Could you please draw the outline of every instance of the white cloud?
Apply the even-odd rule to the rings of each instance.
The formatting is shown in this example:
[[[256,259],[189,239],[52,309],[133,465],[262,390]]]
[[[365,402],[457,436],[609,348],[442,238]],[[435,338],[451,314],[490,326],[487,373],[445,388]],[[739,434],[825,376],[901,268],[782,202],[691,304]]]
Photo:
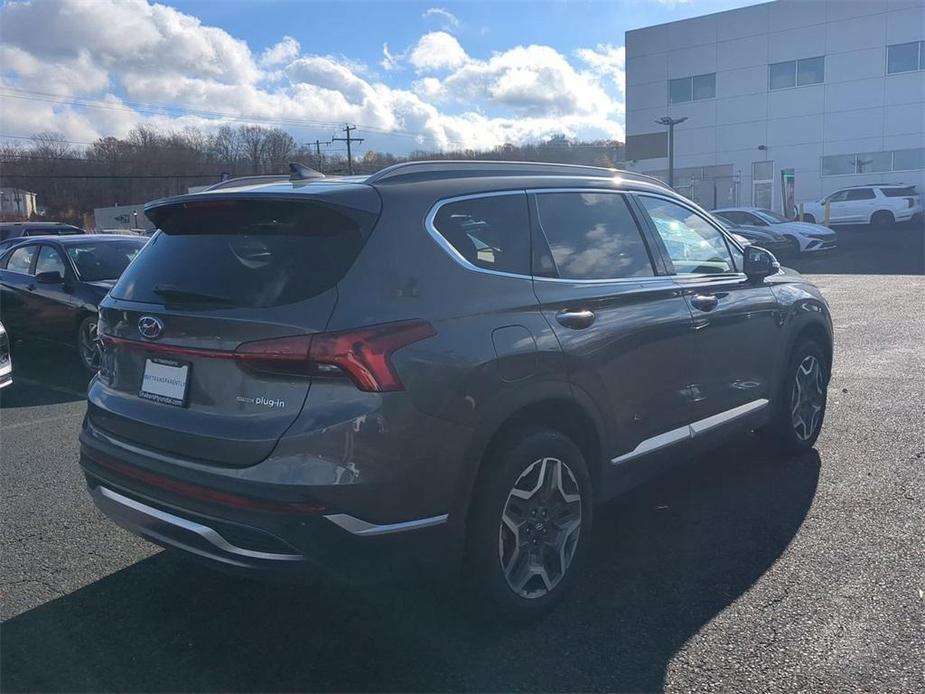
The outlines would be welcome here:
[[[298,139],[325,135],[337,122],[359,123],[366,146],[400,152],[416,148],[486,148],[509,142],[541,139],[558,132],[576,138],[622,138],[622,93],[622,48],[607,45],[578,50],[571,58],[546,45],[518,46],[481,59],[469,55],[456,38],[444,31],[429,32],[400,54],[383,45],[382,67],[391,73],[407,63],[420,74],[409,89],[396,88],[348,57],[305,54],[297,39],[286,35],[259,54],[227,32],[174,9],[140,0],[49,0],[45,2],[9,2],[0,6],[0,88],[0,133],[24,135],[52,129],[79,143],[110,135],[121,136],[142,122],[169,129],[190,125],[209,130],[228,123],[255,122],[289,128]],[[171,109],[155,112],[136,104],[161,104]],[[61,95],[50,100],[38,93]]]
[[[449,34],[441,31],[428,33],[421,37],[417,44],[410,50],[409,61],[418,72],[431,71],[459,67],[467,62],[468,56],[456,38]]]
[[[458,29],[460,25],[460,21],[455,15],[444,8],[428,8],[421,16],[425,19],[434,19],[439,21],[441,28],[445,31],[452,31]]]
[[[299,56],[301,49],[300,43],[291,36],[285,36],[283,39],[265,50],[262,54],[259,63],[261,67],[275,67],[287,63]]]

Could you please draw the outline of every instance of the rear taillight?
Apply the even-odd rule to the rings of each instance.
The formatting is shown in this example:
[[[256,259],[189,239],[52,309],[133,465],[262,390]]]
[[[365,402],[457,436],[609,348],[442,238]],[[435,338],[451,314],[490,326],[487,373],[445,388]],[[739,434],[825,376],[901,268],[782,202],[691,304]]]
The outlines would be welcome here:
[[[360,390],[378,392],[403,390],[403,386],[391,362],[391,356],[399,349],[437,334],[432,325],[425,321],[404,321],[346,331],[264,340],[242,344],[234,353],[234,358],[247,368],[263,373],[302,376],[329,376],[339,371],[349,376]]]

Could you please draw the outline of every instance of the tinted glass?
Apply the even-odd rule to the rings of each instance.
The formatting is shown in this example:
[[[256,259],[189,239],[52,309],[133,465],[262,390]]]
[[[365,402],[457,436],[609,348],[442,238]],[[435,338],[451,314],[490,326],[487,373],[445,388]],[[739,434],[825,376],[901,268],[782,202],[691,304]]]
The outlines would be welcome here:
[[[736,211],[726,211],[716,214],[722,218],[725,219],[734,224],[748,224],[752,222],[748,215],[742,212]]]
[[[797,85],[803,85],[822,83],[824,80],[824,57],[813,57],[815,58],[802,59],[797,62]]]
[[[893,170],[898,171],[912,170],[925,168],[925,148],[912,148],[914,149],[895,150],[893,153]]]
[[[448,203],[441,206],[433,222],[435,229],[465,260],[477,267],[503,272],[525,275],[530,275],[529,225],[526,196],[521,194],[482,197]]]
[[[288,304],[309,298],[332,288],[351,266],[376,218],[374,213],[311,202],[263,200],[228,200],[178,205],[155,213],[160,232],[154,236],[113,289],[112,296],[125,300],[164,303],[166,297],[189,296],[192,304],[201,299],[242,307],[262,307]],[[141,240],[127,240],[123,243],[145,243]]]
[[[907,187],[897,188],[886,188],[880,189],[884,196],[889,197],[897,197],[912,196],[916,195],[915,189],[912,185]]]
[[[829,196],[825,201],[831,203],[838,202],[842,202],[846,200],[848,191],[837,191]]]
[[[690,77],[675,79],[669,81],[669,102],[674,103],[690,101],[692,97],[692,82]]]
[[[854,174],[856,170],[856,155],[852,154],[846,155],[832,155],[822,157],[822,175]]]
[[[872,190],[868,189],[855,189],[847,191],[846,201],[864,200],[873,199],[876,197]]]
[[[35,273],[37,274],[45,272],[57,272],[63,277],[66,273],[66,268],[65,263],[59,252],[55,249],[49,246],[41,246],[36,264]]]
[[[6,269],[10,271],[29,274],[31,268],[33,257],[37,248],[32,245],[20,248],[13,251],[9,257]]]
[[[857,155],[857,173],[883,172],[890,171],[892,167],[892,152],[888,151],[884,152],[862,153]]]
[[[543,193],[536,196],[538,223],[548,241],[553,263],[551,275],[569,279],[604,279],[649,276],[654,274],[650,259],[641,234],[623,196],[609,193]],[[539,274],[546,274],[546,268],[540,268]]]
[[[795,61],[789,61],[785,62],[777,63],[769,65],[769,81],[770,89],[777,89],[795,86],[795,81],[796,65]]]
[[[920,46],[918,41],[909,43],[892,45],[888,47],[887,73],[893,73],[918,70],[920,68],[919,59]]]
[[[791,221],[786,217],[771,210],[767,209],[757,210],[757,215],[770,223],[785,223]]]
[[[68,245],[67,252],[73,263],[81,280],[89,282],[118,279],[129,264],[144,246],[144,240],[126,240],[125,241],[88,243],[77,245]]]
[[[697,100],[700,99],[714,98],[716,94],[715,89],[715,73],[701,75],[693,77],[693,99]]]
[[[639,200],[647,211],[663,241],[677,273],[682,274],[709,274],[730,272],[735,270],[726,242],[721,233],[704,219],[690,209],[664,199],[640,196]]]

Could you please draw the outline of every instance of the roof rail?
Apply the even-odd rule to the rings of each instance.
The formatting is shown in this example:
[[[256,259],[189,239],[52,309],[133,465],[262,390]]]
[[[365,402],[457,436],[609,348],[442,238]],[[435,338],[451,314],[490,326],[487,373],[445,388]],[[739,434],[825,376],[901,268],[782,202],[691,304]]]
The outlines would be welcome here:
[[[591,177],[611,178],[617,176],[627,179],[642,181],[665,187],[666,183],[654,177],[618,169],[576,164],[537,162],[478,160],[430,160],[399,163],[386,167],[368,177],[365,182],[371,185],[413,176],[440,178],[463,174],[480,172],[503,176],[537,175],[556,176],[577,175]]]
[[[290,175],[286,174],[272,174],[268,175],[258,175],[239,177],[227,179],[214,184],[204,190],[211,191],[250,185],[255,185],[280,181],[286,181],[290,180]]]

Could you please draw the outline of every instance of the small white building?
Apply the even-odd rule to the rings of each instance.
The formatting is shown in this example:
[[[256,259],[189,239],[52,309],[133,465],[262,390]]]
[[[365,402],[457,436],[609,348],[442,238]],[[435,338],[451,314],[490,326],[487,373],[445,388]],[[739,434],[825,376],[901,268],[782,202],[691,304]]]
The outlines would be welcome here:
[[[154,226],[144,214],[144,203],[139,203],[94,209],[94,228],[98,230],[123,229],[138,229],[153,230]]]
[[[708,208],[737,204],[782,209],[782,174],[793,172],[795,202],[814,200],[838,188],[853,185],[900,182],[925,187],[925,4],[920,0],[781,0],[626,32],[626,157],[629,168],[667,178],[667,128],[654,122],[665,116],[688,119],[675,127],[675,187]]]
[[[26,220],[38,212],[37,205],[37,193],[15,188],[0,188],[0,215],[13,221],[17,219]]]

